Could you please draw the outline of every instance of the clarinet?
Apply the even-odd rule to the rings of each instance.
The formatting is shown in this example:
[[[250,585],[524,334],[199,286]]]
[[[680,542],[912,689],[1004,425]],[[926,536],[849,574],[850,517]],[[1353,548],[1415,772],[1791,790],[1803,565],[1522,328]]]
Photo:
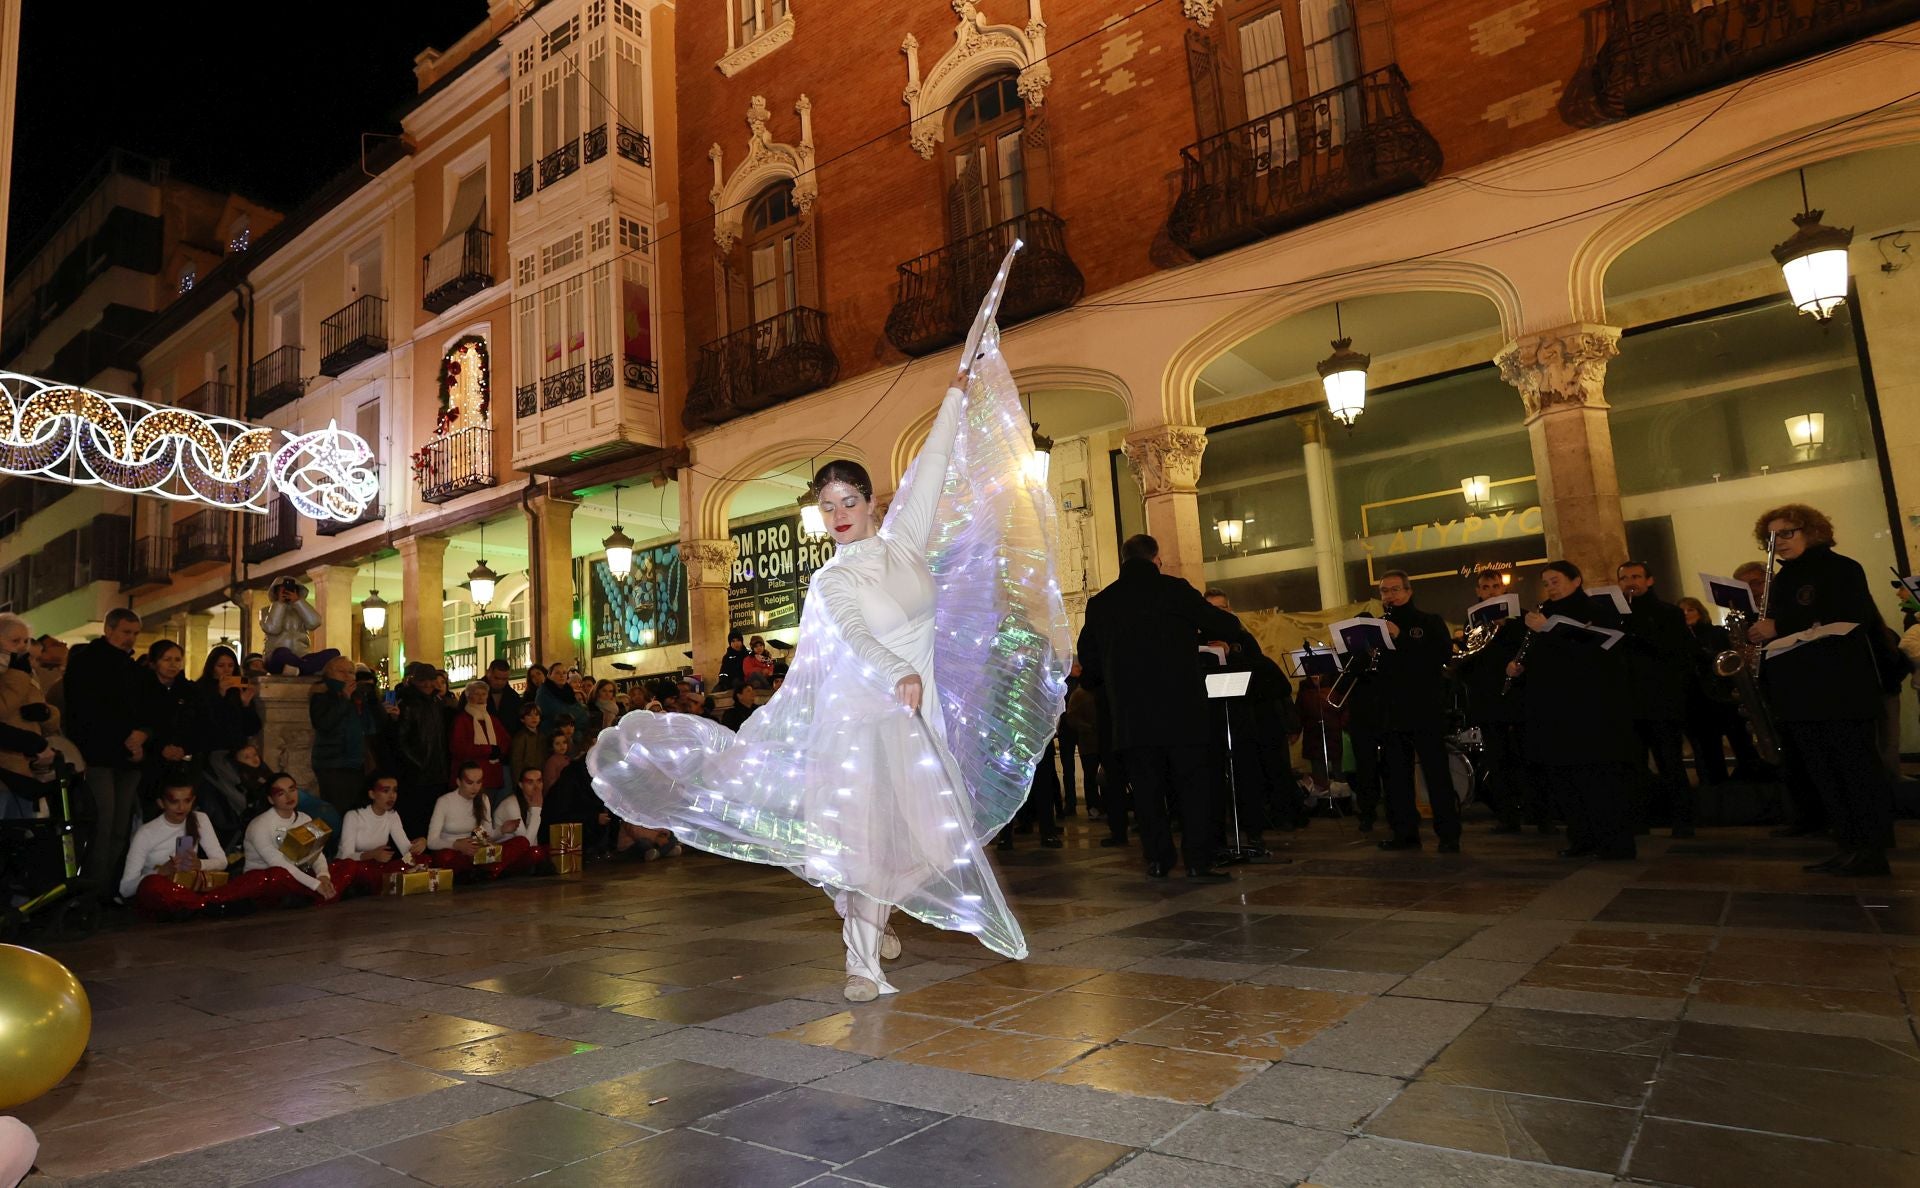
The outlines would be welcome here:
[[[1523,665],[1526,657],[1533,643],[1539,632],[1529,630],[1515,654],[1511,662],[1516,665]],[[1510,693],[1516,679],[1514,675],[1509,675],[1504,679],[1500,696],[1505,697]],[[1544,614],[1544,603],[1539,612]]]

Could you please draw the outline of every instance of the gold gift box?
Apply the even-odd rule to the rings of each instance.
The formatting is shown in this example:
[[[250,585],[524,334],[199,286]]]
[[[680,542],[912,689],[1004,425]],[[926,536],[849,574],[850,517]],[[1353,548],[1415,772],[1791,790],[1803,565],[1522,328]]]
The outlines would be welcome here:
[[[225,886],[229,879],[229,872],[222,870],[200,870],[194,871],[176,870],[172,876],[172,881],[177,885],[188,890],[209,891]]]
[[[583,850],[583,826],[578,823],[553,824],[548,827],[550,851],[554,853],[577,853]]]
[[[501,861],[503,850],[502,845],[483,843],[476,846],[473,854],[472,861],[474,865],[493,865]]]
[[[284,856],[297,865],[303,864],[321,852],[332,833],[331,829],[324,821],[312,820],[288,831],[280,844],[280,851]]]
[[[568,852],[550,851],[549,860],[556,875],[580,874],[582,870],[582,854],[576,850]]]
[[[450,871],[437,868],[413,868],[386,874],[382,894],[391,895],[405,895],[449,891],[453,888],[454,884]]]

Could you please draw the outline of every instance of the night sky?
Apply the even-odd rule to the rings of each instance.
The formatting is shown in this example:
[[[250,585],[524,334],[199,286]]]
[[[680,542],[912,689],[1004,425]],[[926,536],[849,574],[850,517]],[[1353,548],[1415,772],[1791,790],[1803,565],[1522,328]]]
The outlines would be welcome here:
[[[429,44],[442,49],[485,19],[486,0],[351,0],[325,5],[241,4],[227,0],[99,6],[63,0],[25,0],[14,138],[9,251],[23,249],[35,238],[109,146],[171,160],[175,176],[218,190],[233,189],[288,211],[359,157],[361,131],[398,132],[396,113],[415,93],[412,57]],[[283,14],[313,18],[295,25],[282,24]]]

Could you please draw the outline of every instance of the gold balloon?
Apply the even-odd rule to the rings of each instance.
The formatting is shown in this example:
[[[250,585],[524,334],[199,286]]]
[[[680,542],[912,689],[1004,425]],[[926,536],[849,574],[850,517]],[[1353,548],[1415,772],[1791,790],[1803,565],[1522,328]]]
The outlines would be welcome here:
[[[16,1107],[37,1098],[60,1084],[84,1053],[91,1029],[90,1002],[78,978],[57,961],[39,952],[11,945],[0,945],[0,1110]]]

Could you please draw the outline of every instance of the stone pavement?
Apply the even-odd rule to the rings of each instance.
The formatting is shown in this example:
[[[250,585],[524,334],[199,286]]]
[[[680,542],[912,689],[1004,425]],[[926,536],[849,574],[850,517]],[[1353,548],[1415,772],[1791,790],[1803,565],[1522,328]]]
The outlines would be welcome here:
[[[1001,962],[969,940],[903,921],[898,997],[852,1008],[842,1001],[838,923],[825,896],[781,872],[699,856],[431,896],[177,926],[132,925],[53,951],[86,980],[95,1008],[93,1047],[66,1085],[20,1112],[44,1143],[38,1185],[539,1185],[764,1186],[1251,1188],[1307,1182],[1333,1188],[1554,1188],[1626,1182],[1738,1187],[1920,1184],[1920,1058],[1910,1013],[1920,986],[1920,862],[1899,863],[1890,886],[1842,882],[1798,870],[1821,846],[1771,840],[1760,830],[1713,830],[1694,842],[1646,841],[1639,864],[1574,864],[1552,858],[1555,839],[1469,832],[1466,855],[1380,854],[1347,823],[1320,821],[1287,844],[1295,864],[1244,869],[1231,887],[1151,881],[1076,820],[1062,852],[1032,844],[995,857],[1034,950],[1026,963]]]

